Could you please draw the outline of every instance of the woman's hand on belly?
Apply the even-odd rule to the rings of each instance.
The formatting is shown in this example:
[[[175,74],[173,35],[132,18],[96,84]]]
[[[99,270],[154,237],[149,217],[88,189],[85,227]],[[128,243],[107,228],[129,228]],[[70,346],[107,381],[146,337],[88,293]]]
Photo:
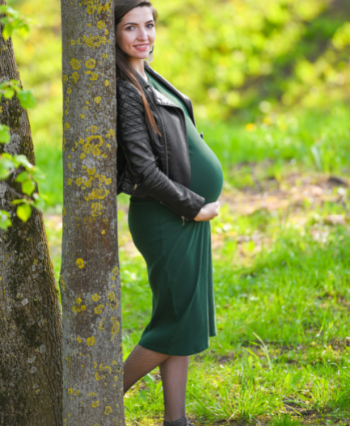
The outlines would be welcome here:
[[[194,220],[199,221],[208,221],[212,219],[217,216],[218,217],[220,204],[218,200],[215,202],[209,203],[204,205],[198,214],[194,219]]]

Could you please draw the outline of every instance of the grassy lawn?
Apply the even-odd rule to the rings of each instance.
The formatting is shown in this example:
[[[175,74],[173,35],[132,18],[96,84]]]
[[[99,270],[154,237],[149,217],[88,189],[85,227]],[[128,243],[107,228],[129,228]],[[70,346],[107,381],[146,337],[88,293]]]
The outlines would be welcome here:
[[[350,245],[348,172],[350,168],[350,116],[345,107],[339,107],[328,113],[309,113],[299,117],[266,116],[258,123],[226,125],[197,125],[222,162],[225,174],[225,186],[221,199],[222,204],[220,216],[212,221],[212,235],[218,336],[212,338],[209,350],[191,357],[187,400],[189,417],[198,425],[222,424],[287,426],[310,425],[350,425]],[[127,226],[128,196],[118,196],[124,354],[125,358],[138,340],[151,315],[151,295],[144,261],[133,245]],[[125,399],[127,425],[162,425],[163,400],[159,373],[156,369],[130,391]],[[61,219],[56,205],[60,203],[61,189],[50,190],[51,181],[45,181],[46,189],[55,194],[44,217],[57,279],[60,266]],[[60,149],[45,150],[40,144],[36,149],[37,161],[44,171],[47,163],[54,182],[60,182]]]

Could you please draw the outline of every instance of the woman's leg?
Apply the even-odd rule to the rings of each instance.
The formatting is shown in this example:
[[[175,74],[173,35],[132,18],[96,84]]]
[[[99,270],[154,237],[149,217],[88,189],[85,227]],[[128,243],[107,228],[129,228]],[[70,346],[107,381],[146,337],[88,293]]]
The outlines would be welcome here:
[[[169,355],[159,353],[149,350],[137,345],[130,354],[124,364],[124,394],[129,390],[131,386],[170,357]]]
[[[182,425],[187,425],[186,416],[186,390],[189,361],[189,356],[171,356],[160,365],[160,370],[163,384],[164,400],[165,411],[164,418],[165,422],[173,422],[176,420],[180,420],[176,424]]]

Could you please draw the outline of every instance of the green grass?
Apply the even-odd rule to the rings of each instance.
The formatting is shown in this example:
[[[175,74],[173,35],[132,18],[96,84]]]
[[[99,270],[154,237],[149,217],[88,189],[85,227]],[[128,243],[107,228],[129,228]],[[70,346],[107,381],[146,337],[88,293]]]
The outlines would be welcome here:
[[[211,349],[191,358],[186,412],[199,425],[227,424],[283,426],[318,425],[350,425],[350,330],[349,323],[350,299],[349,190],[338,194],[338,189],[319,199],[310,193],[305,182],[317,186],[331,174],[348,179],[350,168],[350,120],[349,105],[331,105],[328,110],[304,110],[263,114],[253,122],[211,123],[197,120],[197,127],[222,162],[225,178],[224,203],[219,217],[212,222],[214,269],[218,335],[211,339]],[[11,0],[11,5],[43,23],[42,27],[33,26],[28,40],[24,42],[14,38],[16,56],[25,89],[34,88],[39,105],[29,113],[35,147],[36,163],[46,175],[46,179],[39,183],[40,190],[48,195],[45,221],[57,282],[61,264],[60,247],[62,232],[60,216],[62,206],[62,108],[60,14],[59,2]],[[132,247],[127,226],[127,196],[121,195],[119,199],[119,239],[122,286],[123,348],[125,358],[138,341],[151,313],[151,297],[145,264],[142,258]],[[128,425],[161,425],[163,408],[161,383],[156,369],[128,393],[125,402]],[[337,213],[347,218],[343,225],[332,226],[326,218]],[[279,203],[284,188],[290,194],[285,205]],[[254,196],[265,200],[267,207],[256,206]],[[294,183],[289,182],[292,174],[298,175]],[[300,196],[298,201],[290,201],[295,194]],[[248,109],[240,115],[252,116]],[[264,198],[267,193],[275,199]]]
[[[279,114],[261,117],[256,124],[236,122],[226,123],[219,123],[197,122],[198,131],[203,131],[205,140],[219,158],[224,170],[226,188],[232,188],[259,187],[261,180],[268,179],[281,180],[286,171],[295,168],[299,170],[310,170],[347,177],[350,171],[350,117],[349,108],[345,105],[340,105],[329,111],[305,111],[301,114]],[[39,131],[37,139],[34,134],[36,163],[46,175],[46,179],[39,184],[40,190],[50,196],[46,206],[52,211],[58,205],[62,205],[62,159],[60,135],[56,132],[48,142]]]
[[[349,190],[322,187],[330,173],[345,178],[349,165],[349,128],[345,109],[335,109],[339,116],[311,113],[299,117],[298,129],[258,124],[255,130],[248,132],[243,124],[209,126],[197,125],[223,163],[226,182],[220,216],[212,221],[213,252],[218,336],[212,338],[209,350],[191,357],[188,388],[187,413],[199,425],[228,424],[283,426],[349,424],[350,412],[350,333],[349,321],[350,299]],[[137,343],[151,315],[151,297],[145,264],[142,257],[133,247],[127,225],[127,196],[121,194],[118,198],[119,239],[122,286],[123,345],[125,358]],[[125,402],[128,425],[161,425],[163,409],[162,389],[157,369],[128,392]],[[57,279],[59,274],[61,227],[53,207],[59,212],[61,171],[59,151],[53,148],[42,150],[39,144],[36,154],[39,165],[49,171],[56,185],[50,208],[46,214],[46,226]],[[321,162],[320,168],[311,149],[317,135],[323,135]],[[278,142],[284,135],[294,133],[294,138],[288,146]],[[331,224],[330,215],[342,215],[341,225]],[[314,198],[312,188],[323,188],[320,198]],[[269,134],[273,136],[274,145],[264,143]],[[50,192],[51,179],[44,182]],[[279,151],[277,158],[273,156],[278,145]],[[258,204],[264,199],[264,207]]]
[[[349,106],[345,105],[332,106],[329,110],[304,110],[299,113],[288,114],[278,113],[261,116],[256,123],[248,123],[244,126],[240,123],[198,123],[197,127],[204,132],[204,138],[218,155],[227,172],[232,165],[243,164],[251,165],[257,162],[270,161],[272,166],[287,162],[297,163],[309,169],[315,169],[327,173],[344,173],[349,170],[350,164],[349,140],[350,136]]]
[[[343,226],[333,227],[322,225],[322,230],[328,234],[326,241],[315,241],[312,231],[316,224],[311,217],[304,228],[296,227],[288,223],[281,228],[279,216],[271,217],[266,228],[266,217],[253,215],[241,221],[225,206],[222,217],[213,221],[213,232],[228,220],[235,224],[227,236],[223,237],[222,247],[214,252],[215,257],[214,268],[218,335],[211,339],[211,349],[191,358],[188,392],[188,414],[201,423],[210,425],[220,420],[263,421],[269,415],[272,419],[270,425],[299,425],[301,421],[287,417],[277,417],[288,410],[296,413],[308,409],[317,413],[328,412],[328,417],[335,413],[338,418],[349,418],[350,334],[348,319],[350,304],[350,247],[347,243],[350,236],[350,230]],[[140,256],[128,257],[121,246],[123,293],[122,302],[124,331],[123,338],[125,356],[137,342],[150,316],[151,299],[144,262]],[[146,390],[139,383],[126,399],[127,414],[130,424],[148,424],[142,419],[162,416],[162,395],[160,382],[149,377],[145,380]],[[232,234],[253,233],[260,225],[265,229],[265,235],[272,240],[254,255],[254,247],[248,243],[238,244]]]

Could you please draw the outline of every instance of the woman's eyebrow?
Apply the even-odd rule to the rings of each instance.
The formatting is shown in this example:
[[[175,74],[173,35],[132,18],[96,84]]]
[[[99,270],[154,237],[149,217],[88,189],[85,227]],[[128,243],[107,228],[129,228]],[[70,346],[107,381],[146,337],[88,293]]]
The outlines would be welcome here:
[[[139,24],[135,23],[130,22],[125,24],[122,26],[131,25],[137,25]],[[153,18],[152,20],[147,21],[146,24],[152,22],[154,22]]]

